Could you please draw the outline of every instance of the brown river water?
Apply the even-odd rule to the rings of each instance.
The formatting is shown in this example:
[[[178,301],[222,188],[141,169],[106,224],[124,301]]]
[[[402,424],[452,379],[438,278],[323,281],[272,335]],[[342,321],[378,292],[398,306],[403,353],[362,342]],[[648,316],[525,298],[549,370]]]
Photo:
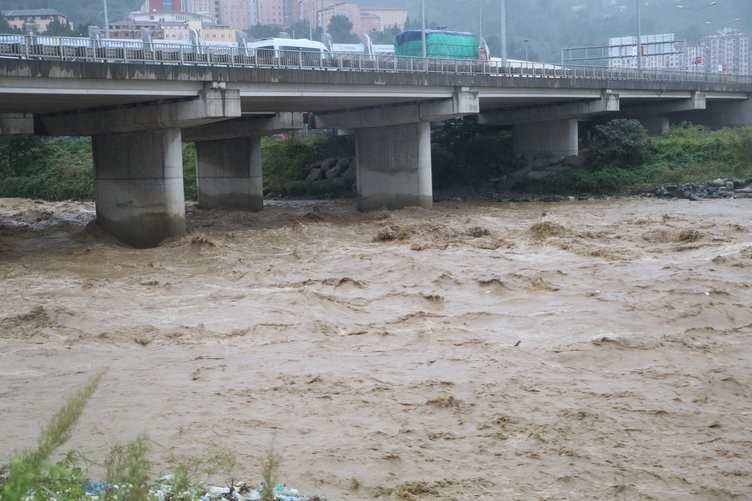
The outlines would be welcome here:
[[[752,499],[752,200],[673,201],[629,198],[557,203],[438,203],[434,208],[358,214],[352,201],[269,202],[262,213],[187,209],[188,233],[149,250],[133,250],[111,239],[93,224],[94,206],[89,203],[0,199],[0,462],[34,444],[41,427],[73,391],[99,369],[108,369],[65,446],[99,459],[113,443],[132,440],[145,431],[158,445],[154,475],[167,474],[166,454],[199,455],[217,448],[234,453],[236,470],[212,480],[220,485],[234,478],[256,483],[261,477],[261,460],[271,446],[281,458],[278,478],[303,493],[330,499],[474,499]]]

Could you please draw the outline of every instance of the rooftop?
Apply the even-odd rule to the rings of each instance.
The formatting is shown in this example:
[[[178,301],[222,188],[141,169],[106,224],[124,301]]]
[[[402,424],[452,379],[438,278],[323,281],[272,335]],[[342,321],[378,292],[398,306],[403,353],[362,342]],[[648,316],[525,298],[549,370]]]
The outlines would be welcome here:
[[[0,12],[4,17],[26,17],[49,16],[57,16],[68,17],[56,10],[52,9],[31,9],[23,10],[17,9],[15,10],[5,10]]]

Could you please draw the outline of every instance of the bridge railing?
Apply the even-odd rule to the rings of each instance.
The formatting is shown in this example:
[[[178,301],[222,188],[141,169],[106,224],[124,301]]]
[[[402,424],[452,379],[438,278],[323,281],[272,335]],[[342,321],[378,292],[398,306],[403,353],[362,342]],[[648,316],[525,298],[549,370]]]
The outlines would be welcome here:
[[[752,76],[714,73],[671,71],[653,68],[642,69],[557,65],[547,63],[510,61],[503,65],[498,61],[431,59],[349,53],[329,53],[305,50],[250,49],[236,44],[203,43],[199,44],[177,41],[100,40],[87,38],[25,35],[0,35],[0,58],[13,58],[94,62],[216,66],[341,71],[382,72],[424,72],[431,73],[481,75],[515,78],[533,78],[631,80],[752,84]]]

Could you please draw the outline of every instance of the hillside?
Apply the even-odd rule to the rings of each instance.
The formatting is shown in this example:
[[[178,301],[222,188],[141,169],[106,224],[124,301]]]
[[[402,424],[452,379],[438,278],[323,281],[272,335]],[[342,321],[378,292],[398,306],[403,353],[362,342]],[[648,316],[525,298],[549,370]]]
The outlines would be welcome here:
[[[48,8],[55,9],[69,17],[77,25],[87,23],[103,26],[103,0],[1,0],[2,10],[19,9],[35,9]],[[107,0],[108,16],[110,20],[118,19],[128,12],[138,10],[142,4],[142,0]]]

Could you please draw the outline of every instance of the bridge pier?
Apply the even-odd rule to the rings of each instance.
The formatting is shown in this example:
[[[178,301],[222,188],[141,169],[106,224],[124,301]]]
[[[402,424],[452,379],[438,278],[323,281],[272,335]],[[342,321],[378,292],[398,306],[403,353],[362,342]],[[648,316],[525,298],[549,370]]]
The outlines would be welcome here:
[[[514,125],[513,140],[515,153],[529,162],[539,158],[561,158],[578,154],[578,119],[566,119],[564,120],[522,123]]]
[[[206,209],[244,209],[254,211],[261,211],[263,206],[262,166],[261,155],[261,138],[257,136],[196,142],[196,162],[198,201],[200,207]]]
[[[128,107],[39,116],[35,120],[35,133],[52,135],[91,135],[92,139],[95,174],[95,194],[97,221],[108,232],[129,245],[141,248],[157,246],[164,239],[184,233],[185,223],[181,128],[202,126],[240,116],[240,91],[229,89],[207,88],[200,91],[196,97],[190,100]]]
[[[426,122],[386,127],[362,128],[356,130],[356,182],[358,195],[357,208],[363,212],[382,208],[395,209],[410,206],[418,206],[431,209],[433,203],[432,190],[430,123]]]
[[[166,238],[184,233],[185,227],[181,134],[179,129],[161,129],[125,133],[94,136],[92,141],[95,173],[95,194],[97,221],[109,233],[132,246],[142,248],[153,247]]]
[[[464,88],[456,88],[450,97],[428,101],[351,111],[316,114],[310,120],[314,128],[344,129],[355,130],[356,148],[356,181],[359,210],[368,211],[382,208],[395,209],[411,206],[431,208],[433,203],[431,165],[430,122],[443,120],[478,113],[479,109],[478,93]]]
[[[0,137],[8,136],[34,135],[33,117],[31,115],[19,114],[0,114]]]
[[[260,115],[226,121],[183,130],[183,140],[195,142],[198,201],[200,207],[207,209],[241,209],[260,212],[263,208],[262,164],[261,153],[261,137],[268,134],[295,130],[303,127],[303,113],[282,112],[272,115]]]

